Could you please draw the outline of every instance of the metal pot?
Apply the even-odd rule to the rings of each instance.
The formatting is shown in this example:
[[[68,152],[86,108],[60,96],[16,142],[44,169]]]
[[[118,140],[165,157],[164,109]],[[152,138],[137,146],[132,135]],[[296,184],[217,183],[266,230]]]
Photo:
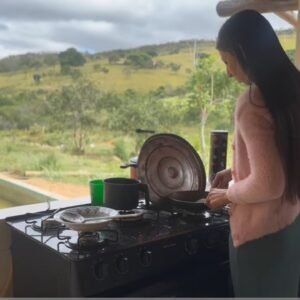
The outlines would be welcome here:
[[[145,199],[147,208],[149,205],[149,193],[147,185],[139,182],[138,180],[126,178],[108,178],[104,180],[105,200],[105,206],[111,208],[118,210],[131,210],[137,208],[140,198],[140,194],[143,194],[143,198]]]
[[[126,168],[130,167],[130,178],[138,180],[138,168],[137,170],[138,164],[138,156],[133,156],[135,157],[130,158],[128,163],[120,166],[120,168]]]

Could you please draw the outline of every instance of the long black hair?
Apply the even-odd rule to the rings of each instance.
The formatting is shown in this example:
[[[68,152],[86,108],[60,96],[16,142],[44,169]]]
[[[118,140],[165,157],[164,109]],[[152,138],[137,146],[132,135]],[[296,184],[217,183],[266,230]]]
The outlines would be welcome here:
[[[299,182],[300,178],[300,73],[288,57],[283,49],[275,32],[266,18],[256,11],[250,10],[245,10],[235,14],[227,20],[220,29],[217,41],[217,49],[223,51],[228,52],[237,58],[241,66],[251,81],[257,85],[263,96],[265,103],[273,118],[275,129],[275,137],[285,171],[286,185],[284,193],[287,199],[293,200],[300,199],[300,186]]]

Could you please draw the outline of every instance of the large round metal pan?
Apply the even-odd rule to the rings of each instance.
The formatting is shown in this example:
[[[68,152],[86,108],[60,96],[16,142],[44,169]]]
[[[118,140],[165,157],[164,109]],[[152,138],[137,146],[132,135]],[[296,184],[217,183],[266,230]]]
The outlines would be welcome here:
[[[89,206],[84,206],[80,207],[75,207],[66,209],[55,214],[54,217],[55,220],[63,224],[68,228],[76,231],[85,232],[90,232],[99,231],[103,229],[107,228],[107,224],[112,221],[123,222],[128,222],[140,220],[143,218],[145,211],[140,209],[133,209],[130,213],[122,211],[115,210],[107,207]],[[89,220],[84,223],[78,223],[77,217],[74,219],[72,219],[72,215],[76,216],[78,215],[84,218],[101,218],[101,220]]]
[[[141,149],[138,159],[138,172],[140,181],[148,185],[150,199],[154,205],[161,205],[165,198],[171,193],[181,191],[194,191],[200,200],[204,192],[206,183],[206,176],[203,163],[195,149],[183,138],[173,134],[158,134],[152,136],[146,140]]]
[[[109,208],[105,207],[91,206],[84,206],[80,207],[69,208],[61,211],[54,215],[54,219],[59,222],[63,224],[68,228],[76,231],[85,232],[91,232],[100,230],[104,228],[110,220],[109,217],[114,217],[118,215],[119,211]],[[107,217],[107,219],[103,219],[98,221],[96,220],[85,223],[81,223],[73,222],[70,218],[66,218],[63,216],[69,212],[75,213],[80,215],[85,218],[94,217]]]

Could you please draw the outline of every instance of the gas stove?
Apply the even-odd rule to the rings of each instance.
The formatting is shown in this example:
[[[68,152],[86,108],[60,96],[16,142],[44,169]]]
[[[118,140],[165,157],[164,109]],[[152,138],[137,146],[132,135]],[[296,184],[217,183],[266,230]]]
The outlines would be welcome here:
[[[203,287],[199,289],[200,278],[212,278],[216,281],[215,276],[220,276],[222,268],[225,277],[219,280],[224,284],[224,279],[228,274],[228,217],[225,211],[214,213],[206,211],[196,214],[190,214],[183,211],[170,212],[151,208],[144,211],[143,219],[128,221],[110,221],[102,231],[81,233],[68,229],[53,219],[53,215],[59,211],[50,210],[8,218],[6,223],[12,228],[12,249],[14,278],[13,283],[15,297],[74,297],[97,296],[137,296],[141,297],[172,296],[193,296],[184,292],[182,284],[191,284],[198,287],[194,296],[218,296],[207,290],[207,284],[202,280]],[[197,282],[192,283],[192,278],[197,270],[198,275]],[[188,286],[187,290],[191,292],[192,288]],[[214,293],[216,289],[214,284]]]

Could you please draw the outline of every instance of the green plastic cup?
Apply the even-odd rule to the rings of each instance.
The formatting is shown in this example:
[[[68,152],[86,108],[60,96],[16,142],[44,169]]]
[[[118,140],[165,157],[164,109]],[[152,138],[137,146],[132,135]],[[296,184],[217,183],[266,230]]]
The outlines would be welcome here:
[[[103,206],[104,200],[104,184],[103,180],[99,179],[94,179],[96,180],[91,180],[89,183],[90,188],[91,204],[94,206]]]

